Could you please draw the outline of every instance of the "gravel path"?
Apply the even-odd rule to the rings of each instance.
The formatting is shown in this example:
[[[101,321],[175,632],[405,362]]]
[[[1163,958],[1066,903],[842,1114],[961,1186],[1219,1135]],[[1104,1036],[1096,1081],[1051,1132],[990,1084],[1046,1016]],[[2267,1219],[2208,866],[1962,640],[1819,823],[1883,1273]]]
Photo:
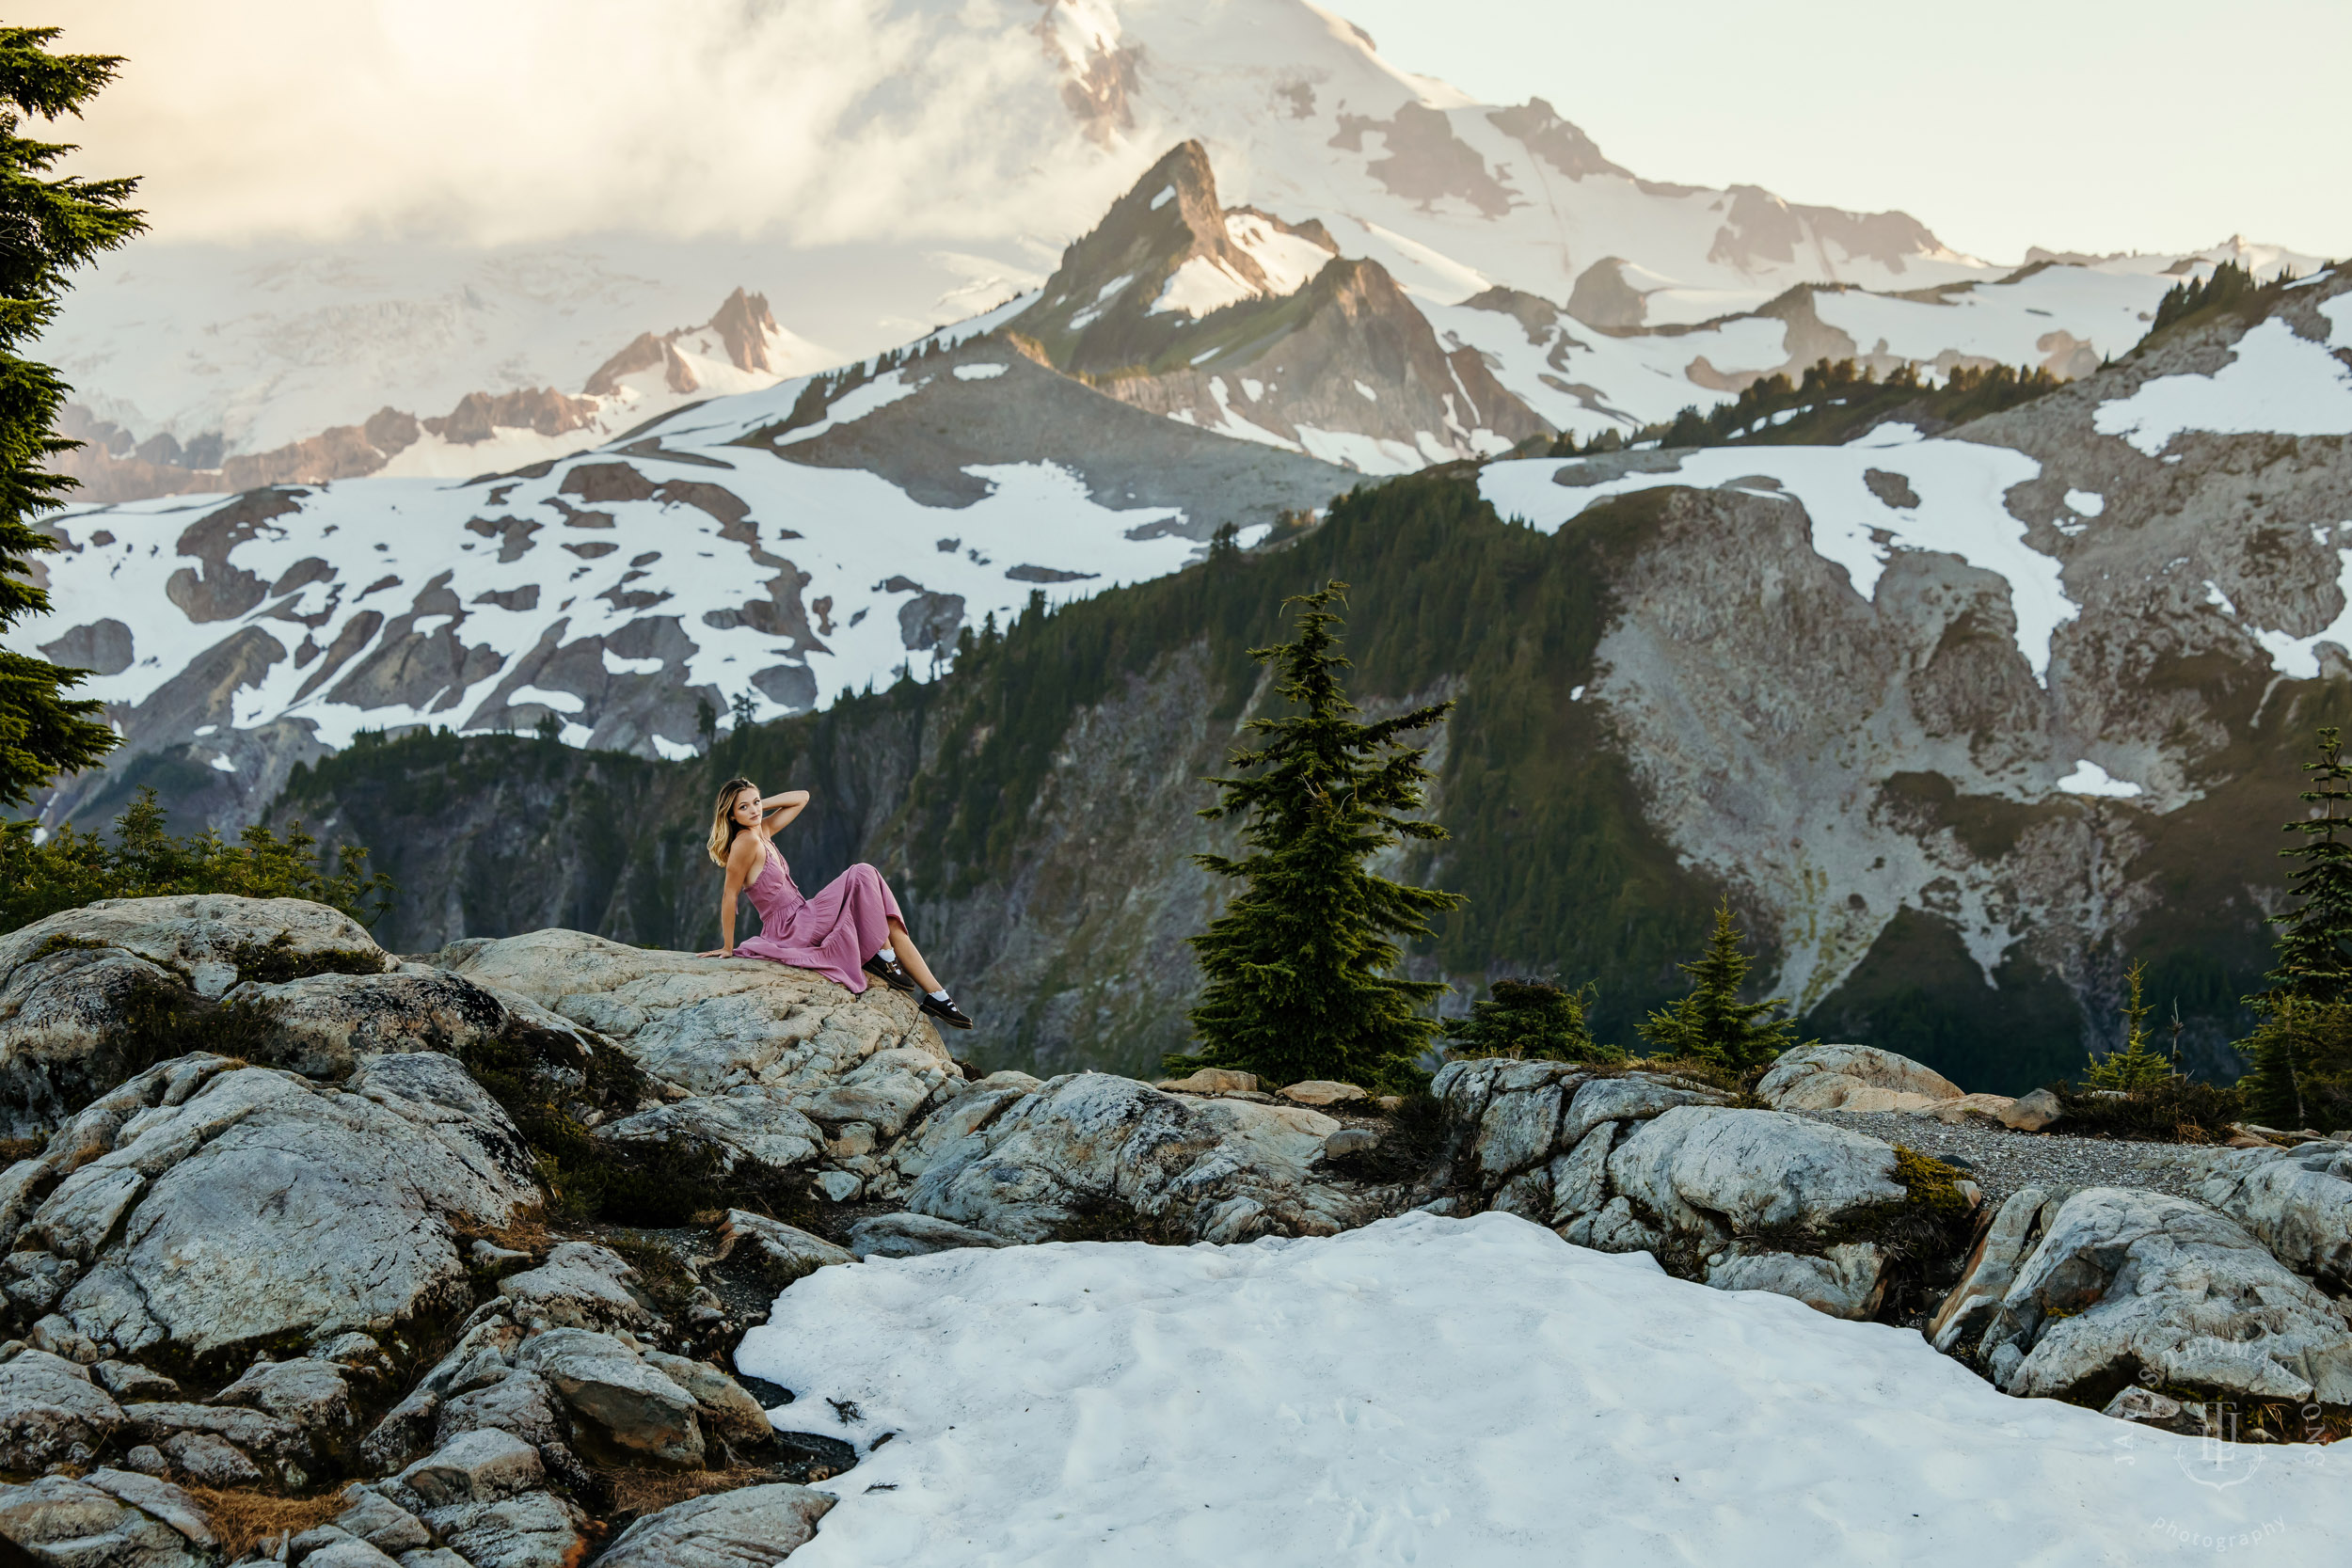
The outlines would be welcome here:
[[[1981,1122],[1947,1126],[1931,1117],[1894,1112],[1850,1113],[1798,1112],[1961,1165],[1984,1189],[1988,1202],[1995,1205],[2020,1187],[2038,1184],[2110,1185],[2143,1188],[2196,1200],[2198,1185],[2214,1158],[2226,1149],[2023,1132]]]

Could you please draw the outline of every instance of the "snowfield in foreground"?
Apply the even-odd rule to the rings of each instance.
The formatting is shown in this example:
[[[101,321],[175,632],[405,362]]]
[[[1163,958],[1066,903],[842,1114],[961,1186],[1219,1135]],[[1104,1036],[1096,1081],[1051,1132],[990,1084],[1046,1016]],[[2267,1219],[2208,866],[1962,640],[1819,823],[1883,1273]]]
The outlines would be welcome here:
[[[1332,1238],[1175,1249],[1131,1243],[1047,1244],[825,1268],[790,1288],[737,1353],[741,1370],[796,1390],[778,1424],[849,1436],[871,1456],[828,1487],[842,1498],[791,1566],[1111,1563],[1542,1565],[1582,1563],[2072,1565],[2207,1557],[2239,1544],[2303,1561],[2341,1560],[2352,1541],[2352,1454],[2315,1448],[2224,1448],[2144,1431],[2071,1405],[2005,1397],[1905,1329],[1836,1322],[1777,1294],[1721,1292],[1664,1276],[1648,1257],[1597,1254],[1509,1215],[1454,1221],[1414,1214]],[[858,1419],[835,1420],[826,1401],[853,1402]]]

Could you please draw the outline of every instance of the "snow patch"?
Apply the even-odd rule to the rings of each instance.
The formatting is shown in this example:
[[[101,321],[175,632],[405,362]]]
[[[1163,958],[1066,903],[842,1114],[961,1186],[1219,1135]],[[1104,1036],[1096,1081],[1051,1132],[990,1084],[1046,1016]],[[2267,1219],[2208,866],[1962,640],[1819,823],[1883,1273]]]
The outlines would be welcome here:
[[[1327,1563],[1517,1568],[1617,1562],[1976,1568],[1986,1560],[1987,1498],[1998,1498],[1998,1535],[2069,1562],[2138,1560],[2162,1528],[2236,1537],[2285,1521],[2282,1541],[2352,1539],[2352,1450],[2302,1445],[2273,1447],[2236,1486],[2194,1486],[2199,1440],[2135,1428],[2054,1400],[2011,1400],[1902,1327],[1836,1321],[1778,1294],[1720,1291],[1665,1276],[1647,1254],[1613,1256],[1569,1245],[1541,1227],[1496,1212],[1458,1221],[1416,1212],[1337,1236],[1227,1246],[1062,1243],[824,1268],[789,1287],[736,1354],[740,1370],[794,1390],[776,1424],[850,1438],[866,1457],[824,1488],[840,1499],[791,1568],[1216,1563],[1227,1568]]]
[[[2079,612],[2065,593],[2058,562],[2026,544],[2026,528],[2003,503],[2009,490],[2040,475],[2040,465],[2026,454],[1980,443],[1915,437],[1886,445],[1705,449],[1683,454],[1677,469],[1628,473],[1596,484],[1569,486],[1552,481],[1581,465],[1539,459],[1492,463],[1480,473],[1480,491],[1502,516],[1521,518],[1544,532],[1553,531],[1597,501],[1658,486],[1719,487],[1759,474],[1772,476],[1808,514],[1814,551],[1845,569],[1857,593],[1870,599],[1891,550],[1900,548],[1949,553],[2008,580],[2017,622],[2016,642],[2038,680],[2045,680],[2054,632]],[[1874,468],[1899,473],[1920,500],[1915,509],[1891,507],[1869,489],[1866,475]]]
[[[1153,197],[1149,204],[1149,210],[1156,211],[1172,199],[1176,194],[1175,188],[1171,183]]]
[[[2233,603],[2217,586],[2212,579],[2206,579],[2203,585],[2206,591],[2205,602],[2221,610],[2224,614],[2234,617],[2236,613]]]
[[[2094,518],[2102,515],[2106,505],[2104,496],[2100,493],[2070,488],[2065,493],[2064,499],[2067,506],[2081,516]]]
[[[1006,373],[1009,368],[1006,364],[999,362],[964,363],[955,367],[953,372],[956,379],[965,381],[993,379]]]
[[[2314,308],[2330,323],[2329,348],[2337,350],[2352,350],[2352,293],[2343,293],[2323,301]],[[2316,276],[2308,281],[2319,281]]]
[[[2074,771],[2058,781],[2056,787],[2060,791],[2089,797],[2114,799],[2137,798],[2145,792],[2139,784],[2115,779],[2097,764],[2087,759],[2079,759]]]
[[[1285,296],[1312,279],[1333,257],[1332,252],[1299,235],[1285,232],[1262,216],[1251,213],[1228,214],[1226,223],[1229,239],[1256,261],[1267,278],[1268,293]]]
[[[2352,549],[2339,550],[2338,588],[2344,604],[2329,626],[2308,637],[2296,637],[2283,631],[2249,627],[2257,641],[2266,650],[2277,672],[2293,679],[2317,679],[2320,673],[2318,646],[2329,642],[2341,649],[2352,650]]]
[[[616,655],[608,649],[603,651],[603,662],[608,673],[649,675],[661,673],[666,662],[660,657],[627,657]]]
[[[509,706],[535,704],[564,714],[580,714],[585,710],[584,699],[578,694],[558,690],[550,690],[531,685],[516,688],[505,699]]]
[[[2226,435],[2269,433],[2298,436],[2352,435],[2352,372],[2323,345],[2296,335],[2285,322],[2273,316],[2244,333],[2233,349],[2231,362],[2212,375],[2168,375],[2143,383],[2130,397],[2104,403],[2094,412],[2094,428],[2102,434],[2121,436],[2146,454],[2156,457],[2180,433],[2197,431]]]
[[[1170,275],[1146,313],[1153,314],[1180,312],[1198,319],[1224,307],[1260,296],[1261,290],[1213,257],[1196,256],[1184,262]]]

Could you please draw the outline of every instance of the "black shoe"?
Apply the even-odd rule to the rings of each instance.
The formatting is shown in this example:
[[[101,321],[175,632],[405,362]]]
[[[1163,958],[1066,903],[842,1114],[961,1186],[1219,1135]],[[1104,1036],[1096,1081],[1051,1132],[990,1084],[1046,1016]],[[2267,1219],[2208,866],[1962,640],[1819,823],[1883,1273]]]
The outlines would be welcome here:
[[[921,1011],[955,1028],[969,1029],[975,1027],[974,1022],[958,1007],[951,998],[940,999],[925,994],[918,1003]]]
[[[875,955],[866,957],[862,966],[865,972],[882,981],[893,990],[913,992],[919,990],[915,981],[895,958]]]

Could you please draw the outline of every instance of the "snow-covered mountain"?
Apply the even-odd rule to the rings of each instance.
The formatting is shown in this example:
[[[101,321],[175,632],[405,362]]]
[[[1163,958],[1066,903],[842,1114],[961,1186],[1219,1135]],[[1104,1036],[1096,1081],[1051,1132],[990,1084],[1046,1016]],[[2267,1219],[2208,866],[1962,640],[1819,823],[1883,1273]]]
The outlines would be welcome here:
[[[1542,420],[1588,435],[1723,397],[1752,375],[1831,352],[1947,363],[1975,356],[2077,369],[2124,348],[2185,257],[2063,258],[2035,274],[1954,253],[1911,216],[1796,205],[1751,185],[1723,190],[1659,182],[1622,168],[1545,102],[1493,107],[1388,63],[1359,28],[1298,0],[1051,0],[1032,6],[890,0],[866,22],[877,55],[907,62],[827,103],[823,159],[776,170],[779,214],[755,233],[612,237],[479,251],[428,245],[199,247],[145,242],[111,261],[74,297],[44,345],[89,412],[134,449],[166,438],[206,460],[294,451],[228,484],[347,476],[380,409],[427,416],[548,388],[578,389],[615,346],[740,284],[783,303],[786,327],[850,354],[870,354],[1040,285],[1064,246],[1178,143],[1201,143],[1225,203],[1263,214],[1263,242],[1232,239],[1238,268],[1205,253],[1167,305],[1188,312],[1291,277],[1315,248],[1374,263],[1428,317],[1446,352],[1470,346]],[[541,400],[529,420],[495,426],[511,463],[549,455],[544,424],[565,422]],[[1375,469],[1422,462],[1406,431],[1346,451]],[[1172,403],[1247,436],[1263,426],[1223,410],[1206,381]],[[2241,245],[2216,249],[2268,269],[2313,261]],[[408,472],[474,472],[456,452],[440,467],[421,441]],[[913,105],[954,103],[953,137]],[[796,343],[782,372],[836,356]]]

